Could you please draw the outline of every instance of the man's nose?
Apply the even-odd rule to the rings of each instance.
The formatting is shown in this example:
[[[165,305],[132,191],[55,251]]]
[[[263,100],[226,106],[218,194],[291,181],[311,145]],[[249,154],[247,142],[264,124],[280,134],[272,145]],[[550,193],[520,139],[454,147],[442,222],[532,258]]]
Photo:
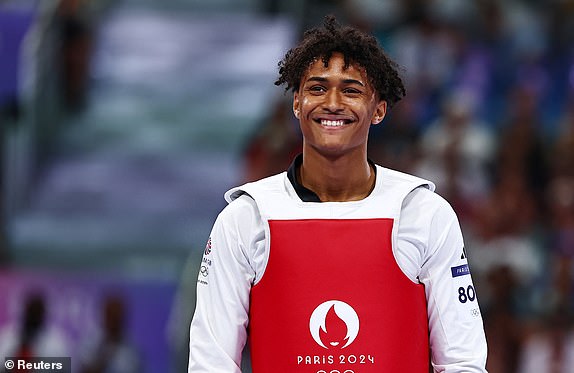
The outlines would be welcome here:
[[[327,91],[325,98],[325,103],[324,105],[326,109],[332,112],[336,112],[342,110],[342,106],[340,92],[336,89],[331,89]]]

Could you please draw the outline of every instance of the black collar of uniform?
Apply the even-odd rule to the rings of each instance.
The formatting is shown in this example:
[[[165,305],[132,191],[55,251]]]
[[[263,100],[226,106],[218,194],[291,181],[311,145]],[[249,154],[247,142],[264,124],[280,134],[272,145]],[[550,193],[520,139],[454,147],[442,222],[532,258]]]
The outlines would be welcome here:
[[[298,182],[297,177],[297,171],[302,164],[303,159],[303,155],[299,153],[294,159],[289,167],[287,171],[287,176],[289,180],[294,188],[299,198],[304,202],[321,202],[321,201],[317,194],[311,190],[307,188]]]
[[[294,159],[289,167],[287,171],[287,176],[299,198],[304,202],[321,202],[321,201],[317,194],[311,190],[307,188],[298,182],[297,177],[297,171],[302,164],[303,159],[303,155],[299,153]],[[367,160],[371,166],[376,174],[376,168],[374,162],[369,159]]]

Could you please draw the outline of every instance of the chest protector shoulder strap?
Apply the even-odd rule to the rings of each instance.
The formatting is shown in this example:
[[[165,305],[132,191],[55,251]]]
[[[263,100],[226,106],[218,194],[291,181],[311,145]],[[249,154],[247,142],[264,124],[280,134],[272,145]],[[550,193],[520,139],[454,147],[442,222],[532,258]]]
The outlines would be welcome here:
[[[289,196],[286,191],[286,175],[282,174],[237,189],[250,195],[256,202],[266,225],[268,262],[262,278],[251,290],[250,315],[250,337],[253,373],[364,373],[396,372],[429,373],[428,325],[424,287],[409,280],[397,265],[393,252],[402,202],[407,194],[422,183],[417,180],[398,180],[385,169],[378,168],[378,176],[385,178],[383,183],[364,201],[336,203],[305,203]]]

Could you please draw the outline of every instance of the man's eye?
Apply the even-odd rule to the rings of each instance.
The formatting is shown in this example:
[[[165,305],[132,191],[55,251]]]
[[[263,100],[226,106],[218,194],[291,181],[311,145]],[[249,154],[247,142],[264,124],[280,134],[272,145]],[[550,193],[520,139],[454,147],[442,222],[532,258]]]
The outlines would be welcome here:
[[[353,88],[348,88],[344,90],[344,93],[351,94],[360,94],[361,92],[360,90]]]
[[[316,92],[324,92],[325,90],[325,88],[321,86],[311,86],[309,89],[309,91]]]

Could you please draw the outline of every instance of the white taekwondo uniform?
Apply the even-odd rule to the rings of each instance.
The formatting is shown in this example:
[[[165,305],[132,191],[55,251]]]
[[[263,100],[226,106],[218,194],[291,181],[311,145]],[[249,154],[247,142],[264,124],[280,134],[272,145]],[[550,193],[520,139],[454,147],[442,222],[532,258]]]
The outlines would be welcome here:
[[[481,315],[465,253],[462,235],[456,215],[448,203],[433,191],[435,186],[430,182],[376,165],[376,184],[369,196],[360,201],[338,202],[307,202],[301,199],[300,185],[286,172],[230,190],[224,195],[229,204],[218,216],[207,244],[198,278],[196,311],[190,328],[190,353],[189,372],[240,372],[241,353],[249,333],[254,373],[282,372],[337,373],[360,373],[390,371],[427,373],[430,359],[435,372],[485,372],[487,350]]]

